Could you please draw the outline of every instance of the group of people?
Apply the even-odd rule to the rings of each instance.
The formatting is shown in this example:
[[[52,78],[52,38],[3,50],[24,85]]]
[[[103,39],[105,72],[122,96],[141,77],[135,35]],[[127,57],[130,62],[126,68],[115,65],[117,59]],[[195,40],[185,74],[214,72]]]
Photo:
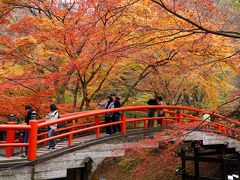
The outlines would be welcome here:
[[[107,101],[99,105],[105,106],[103,107],[106,109],[118,108],[121,107],[120,100],[120,98],[114,93],[109,96],[107,96]],[[105,123],[117,122],[120,121],[121,113],[119,112],[112,112],[114,113],[109,113],[105,114]],[[119,124],[115,125],[109,126],[106,127],[106,135],[109,135],[114,134],[118,132],[121,132],[121,125]],[[148,113],[148,117],[151,118],[151,117],[155,117],[155,112],[157,112],[157,117],[162,117],[164,116],[164,112],[163,109],[149,109]],[[163,99],[161,96],[157,96],[153,99],[149,99],[147,103],[147,104],[151,106],[154,105],[163,105]],[[154,121],[152,120],[148,120],[148,128],[150,128],[154,127]],[[161,119],[157,120],[158,124],[161,124]]]
[[[106,109],[118,108],[121,107],[120,98],[114,93],[113,93],[106,97],[108,98],[102,103],[98,103]],[[46,121],[51,121],[55,120],[59,118],[59,113],[55,104],[51,104],[50,107],[50,111],[46,116]],[[104,118],[106,123],[116,122],[120,121],[121,116],[121,112],[115,112],[111,113],[106,113]],[[36,118],[37,116],[35,110],[34,112],[31,106],[27,105],[25,108],[26,111],[25,122],[28,126],[31,119],[38,119]],[[121,127],[120,123],[115,125],[107,126],[106,129],[106,135],[109,135],[121,132]],[[165,117],[163,109],[157,109],[153,108],[148,110],[148,118],[155,117],[156,111],[157,113],[157,117]],[[164,105],[163,103],[163,99],[161,96],[157,96],[153,99],[148,99],[147,104],[151,106],[158,105]],[[57,124],[52,124],[54,125],[50,125],[47,129],[48,133],[48,137],[53,137],[57,128]],[[26,129],[23,134],[21,131],[22,141],[25,143],[29,142],[28,141],[28,132]],[[50,140],[48,149],[55,149],[56,145],[56,140]],[[148,122],[148,128],[150,128],[154,127],[154,120],[149,119]],[[203,119],[206,120],[210,119],[210,115],[208,114],[204,114]],[[24,156],[27,156],[27,147],[26,147],[24,152]],[[160,123],[161,125],[161,118],[157,121],[159,125]]]
[[[99,105],[103,105],[105,109],[108,109],[117,108],[121,107],[120,100],[120,98],[114,93],[113,93],[109,96],[107,96],[107,101]],[[118,122],[120,120],[121,114],[120,112],[112,112],[114,113],[109,113],[105,114],[105,123]],[[109,135],[114,134],[120,132],[121,132],[121,125],[119,124],[115,125],[109,126],[106,127],[106,135]]]
[[[117,108],[121,107],[120,98],[114,93],[113,93],[109,95],[104,103],[99,103],[105,108],[103,109],[108,109]],[[46,121],[51,121],[55,120],[59,118],[59,113],[55,104],[51,104],[50,107],[50,111],[46,116]],[[116,122],[120,121],[121,116],[121,112],[115,112],[111,113],[106,113],[104,118],[106,123]],[[25,108],[26,111],[25,122],[28,125],[31,119],[36,119],[36,113],[29,104]],[[121,127],[120,123],[115,125],[107,126],[106,129],[106,135],[109,135],[121,132]],[[149,99],[147,103],[149,105],[163,105],[163,100],[161,96],[158,96],[153,99]],[[156,111],[158,117],[163,117],[164,113],[162,109],[158,110],[154,109],[149,109],[148,113],[148,117],[154,117]],[[48,137],[53,137],[57,128],[57,124],[52,124],[54,125],[50,125],[47,129],[48,133]],[[56,145],[56,140],[50,140],[48,149],[55,149]],[[28,132],[26,129],[23,134],[23,142],[26,143],[28,142]],[[150,128],[154,126],[154,121],[150,120],[148,122],[148,127]],[[24,155],[25,156],[27,156],[27,148],[25,148]],[[161,123],[160,119],[157,123]]]
[[[152,105],[163,105],[163,98],[161,96],[157,96],[153,99],[149,99],[147,103],[147,104],[151,106]],[[155,117],[155,113],[157,110],[157,117],[162,117],[164,116],[164,112],[163,109],[149,109],[148,112],[148,117]],[[152,120],[148,120],[148,128],[150,128],[154,127],[154,121]],[[157,121],[159,125],[160,123],[161,125],[161,119],[160,119]]]
[[[50,107],[50,111],[46,116],[46,121],[51,121],[55,120],[59,118],[59,113],[55,104],[51,104]],[[32,107],[30,105],[26,105],[28,106],[25,106],[26,113],[25,120],[25,124],[29,125],[30,120],[37,119],[37,116],[35,111],[33,111]],[[55,132],[57,128],[57,124],[52,124],[54,125],[50,125],[47,129],[48,133],[48,137],[50,137],[54,136]],[[28,132],[26,129],[22,135],[20,132],[20,136],[23,135],[23,142],[26,143],[28,142]],[[56,140],[52,140],[49,142],[49,146],[48,149],[55,149],[56,144]],[[27,146],[24,151],[24,152],[23,156],[27,156],[27,150],[28,152]]]

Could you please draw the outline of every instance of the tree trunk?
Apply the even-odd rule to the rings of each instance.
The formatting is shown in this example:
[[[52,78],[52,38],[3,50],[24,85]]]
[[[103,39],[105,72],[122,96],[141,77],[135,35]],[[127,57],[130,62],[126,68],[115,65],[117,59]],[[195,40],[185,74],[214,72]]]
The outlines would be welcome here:
[[[66,102],[65,101],[65,94],[66,86],[63,85],[63,86],[57,89],[56,90],[56,103],[58,104]]]
[[[79,108],[79,111],[82,111],[84,106],[85,101],[83,97],[81,104]]]
[[[77,102],[77,97],[79,89],[79,80],[77,80],[76,87],[73,89],[72,94],[72,105],[73,113],[75,111]]]

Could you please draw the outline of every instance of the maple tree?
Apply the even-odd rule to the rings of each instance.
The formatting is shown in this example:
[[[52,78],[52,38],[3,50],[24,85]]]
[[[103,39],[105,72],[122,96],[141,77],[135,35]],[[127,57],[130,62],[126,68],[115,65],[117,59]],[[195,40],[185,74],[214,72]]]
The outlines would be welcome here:
[[[22,87],[27,88],[34,93],[40,92],[44,93],[50,88],[54,87],[56,94],[56,103],[63,103],[65,99],[65,92],[69,87],[74,95],[73,106],[75,110],[78,91],[81,90],[82,96],[82,108],[85,101],[88,110],[90,101],[106,80],[113,67],[127,51],[126,43],[122,38],[132,30],[124,31],[119,23],[121,15],[132,1],[128,1],[124,7],[114,2],[109,1],[108,3],[91,1],[85,2],[77,1],[69,2],[64,4],[57,1],[47,2],[29,1],[3,1],[2,3],[11,9],[18,8],[28,9],[31,12],[15,23],[10,23],[10,27],[7,28],[5,36],[0,37],[4,40],[1,46],[5,46],[1,53],[4,59],[8,59],[7,66],[11,65],[11,62],[21,64],[24,69],[24,73],[17,76],[24,76],[25,80],[33,73],[37,77],[28,84],[19,83]],[[16,81],[20,81],[17,79],[7,77],[5,80]],[[13,33],[17,34],[13,39],[8,36]],[[9,48],[9,44],[14,47]],[[93,89],[91,93],[89,89]]]
[[[90,109],[94,101],[112,91],[117,91],[123,97],[122,103],[127,103],[130,97],[141,96],[145,93],[155,95],[162,95],[167,103],[201,107],[208,109],[214,109],[228,98],[236,89],[233,83],[233,77],[238,73],[239,65],[239,27],[231,26],[228,20],[228,15],[211,1],[154,0],[150,1],[126,0],[110,0],[66,1],[54,0],[50,1],[28,0],[0,0],[0,56],[1,62],[0,79],[0,94],[2,107],[0,111],[0,115],[6,118],[8,113],[13,113],[20,117],[24,116],[23,108],[27,104],[31,104],[41,114],[48,112],[48,105],[52,102],[57,102],[61,112],[67,112]],[[166,141],[167,149],[158,156],[153,156],[148,152],[142,152],[146,160],[136,171],[136,175],[143,175],[147,173],[146,164],[154,159],[155,172],[156,177],[162,177],[164,171],[158,171],[165,168],[166,161],[176,162],[175,149],[177,145],[170,146]],[[196,127],[196,125],[189,124],[184,127],[178,126],[159,134],[151,143],[160,141],[166,134],[172,137],[176,135],[180,137],[188,127]],[[172,173],[176,168],[170,163],[168,173]],[[137,151],[140,149],[134,149],[133,154]],[[141,101],[141,97],[137,99]]]
[[[2,62],[1,81],[1,103],[6,105],[0,114],[5,115],[9,112],[11,105],[5,102],[11,102],[15,107],[14,113],[22,113],[23,105],[30,103],[42,112],[46,112],[47,104],[55,101],[62,106],[65,111],[75,111],[84,108],[88,110],[93,102],[111,91],[119,91],[124,105],[136,92],[161,93],[168,102],[179,103],[179,99],[184,100],[183,91],[186,98],[197,89],[204,95],[204,99],[214,99],[214,103],[209,104],[214,107],[219,101],[218,93],[223,86],[230,87],[220,95],[222,96],[232,91],[234,87],[226,83],[233,76],[238,66],[236,61],[238,53],[236,44],[230,40],[215,33],[204,33],[205,29],[211,27],[207,17],[200,19],[204,29],[194,29],[192,24],[181,18],[174,18],[175,14],[160,8],[158,4],[152,4],[148,2],[130,0],[116,1],[89,1],[85,2],[79,1],[15,1],[1,0],[1,29],[3,33],[0,35],[1,43],[0,53]],[[191,9],[187,11],[187,7],[193,4],[183,5],[180,1],[175,4],[177,14],[180,10],[188,17],[195,17],[199,11],[204,9]],[[170,1],[158,1],[169,7],[175,7]],[[207,8],[213,8],[209,13],[219,13],[209,2]],[[202,3],[196,5],[202,8]],[[15,103],[20,97],[19,103]],[[228,71],[232,75],[227,75]],[[225,73],[223,77],[221,72]],[[218,87],[219,83],[223,85]]]
[[[226,85],[226,81],[231,82],[237,72],[238,65],[237,60],[239,57],[239,45],[238,41],[239,37],[239,25],[237,22],[236,18],[239,14],[238,11],[234,11],[228,2],[217,1],[176,1],[152,0],[153,6],[158,8],[164,11],[168,16],[172,17],[173,21],[173,31],[178,30],[182,32],[192,32],[191,36],[198,34],[202,34],[202,37],[199,42],[203,42],[205,47],[211,47],[213,41],[208,37],[212,36],[216,40],[216,44],[215,51],[206,52],[203,48],[201,52],[197,54],[204,56],[204,60],[197,60],[199,61],[195,64],[199,66],[205,65],[201,69],[207,68],[207,72],[202,70],[203,73],[210,74],[212,69],[215,65],[220,66],[216,68],[216,77],[208,75],[204,77],[200,77],[203,81],[199,81],[198,85],[203,86],[203,82],[209,82],[207,87],[205,84],[202,90],[211,100],[219,101],[219,97],[217,92],[229,91],[221,97],[226,97],[228,93],[228,98],[234,88],[234,84],[232,83]],[[214,84],[213,79],[218,84],[225,83],[218,91],[215,91],[213,85]],[[209,60],[213,58],[213,53],[218,54],[214,60]],[[225,72],[234,70],[231,75]],[[217,47],[221,51],[216,52]],[[159,14],[159,18],[163,15]],[[187,88],[183,88],[184,92]],[[198,44],[197,48],[201,47]],[[231,45],[231,51],[229,48]],[[216,79],[220,79],[216,81]],[[179,93],[180,95],[183,93]],[[220,38],[225,37],[227,38]]]
[[[230,20],[231,18],[226,10],[221,9],[218,3],[214,0],[208,1],[180,1],[182,0],[177,1],[165,0],[167,1],[161,0],[150,0],[174,16],[187,23],[189,25],[184,29],[197,33],[211,34],[233,38],[240,38],[240,34],[238,31],[230,30],[229,27],[234,28],[234,26],[231,26],[232,21]]]
[[[219,95],[223,97],[227,94],[234,90],[234,86],[231,84],[232,78],[236,74],[238,65],[238,52],[234,52],[236,47],[231,40],[223,37],[210,35],[203,35],[200,33],[193,33],[183,29],[179,29],[179,27],[185,28],[183,22],[177,21],[169,24],[169,21],[175,18],[162,10],[157,9],[153,6],[145,6],[142,11],[146,11],[146,17],[152,16],[151,18],[145,19],[143,26],[147,27],[144,33],[140,35],[149,43],[143,47],[148,50],[143,51],[139,56],[132,57],[137,59],[135,66],[131,60],[131,65],[132,71],[129,71],[132,80],[134,74],[133,72],[143,72],[145,67],[153,66],[155,62],[162,58],[167,56],[167,51],[169,54],[174,51],[174,58],[169,61],[162,62],[162,66],[154,67],[151,71],[147,71],[149,77],[142,81],[142,87],[140,81],[137,80],[141,79],[141,73],[140,73],[136,81],[140,84],[135,88],[133,81],[128,79],[130,83],[125,84],[126,87],[135,92],[143,91],[162,95],[169,104],[183,104],[178,101],[182,98],[182,99],[187,101],[189,94],[193,93],[198,88],[204,96],[205,100],[211,100],[207,103],[202,101],[198,102],[199,107],[203,107],[203,103],[205,103],[205,107],[214,107],[223,100],[219,100]],[[187,105],[197,105],[192,103],[187,103]],[[126,79],[124,75],[122,79]],[[182,24],[181,26],[177,23]]]

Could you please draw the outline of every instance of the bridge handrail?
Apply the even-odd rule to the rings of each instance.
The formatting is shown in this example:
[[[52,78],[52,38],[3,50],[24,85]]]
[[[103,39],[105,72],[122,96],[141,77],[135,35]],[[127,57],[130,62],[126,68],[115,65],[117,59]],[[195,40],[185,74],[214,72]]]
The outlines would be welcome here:
[[[74,112],[72,113],[68,113],[60,115],[60,117],[65,117],[70,116],[76,114],[85,113],[83,112]],[[46,122],[47,118],[41,118],[43,119],[39,119],[38,122],[41,123]]]
[[[180,112],[184,110],[196,112],[206,114],[204,113],[220,118],[226,122],[230,122],[234,124],[239,126],[240,122],[237,121],[212,112],[191,107],[179,106],[175,106],[159,105],[157,106],[140,106],[124,107],[112,109],[102,110],[95,110],[82,112],[62,115],[59,119],[48,122],[44,122],[44,120],[36,121],[38,120],[31,120],[29,125],[0,125],[0,130],[6,130],[9,134],[9,138],[7,137],[6,143],[0,143],[0,147],[6,147],[6,156],[11,156],[13,151],[12,147],[19,146],[28,146],[30,156],[29,154],[28,160],[34,160],[36,157],[36,152],[37,144],[45,143],[51,140],[65,137],[69,137],[69,144],[71,147],[71,140],[74,134],[79,133],[85,132],[91,130],[95,130],[97,138],[100,136],[100,128],[103,128],[107,126],[113,126],[111,125],[121,124],[121,130],[123,134],[126,133],[126,123],[134,123],[134,129],[136,126],[136,121],[143,121],[143,127],[146,128],[146,120],[164,120],[167,124],[168,122],[175,123],[173,122],[180,123],[184,119],[192,121],[203,121],[203,119],[195,116]],[[95,121],[81,124],[73,124],[72,126],[58,129],[57,132],[61,132],[67,130],[71,130],[68,132],[64,132],[53,137],[48,138],[46,137],[47,133],[38,133],[38,129],[47,127],[51,125],[56,124],[64,123],[78,119],[88,118],[89,117],[95,117]],[[146,111],[150,109],[163,109],[165,113],[173,114],[175,117],[152,117],[136,118],[126,119],[124,112],[127,111]],[[102,124],[96,117],[106,114],[115,112],[121,112],[123,113],[121,121],[104,124]],[[14,143],[14,130],[29,130],[29,143]],[[239,134],[239,131],[227,126],[228,125],[218,122],[213,122],[213,126],[218,130],[225,134],[229,131],[234,131]],[[44,139],[37,140],[37,137],[41,136],[45,135]],[[178,110],[176,112],[171,110]],[[83,129],[78,129],[83,127]]]
[[[15,125],[7,124],[5,125],[0,125],[0,130],[30,130],[31,126],[30,125],[20,124]]]
[[[70,121],[75,119],[88,117],[92,116],[96,116],[104,114],[117,112],[126,111],[130,111],[154,109],[172,109],[187,110],[201,113],[210,114],[210,115],[222,118],[224,118],[224,120],[228,121],[237,125],[240,125],[240,122],[237,121],[229,118],[225,118],[225,117],[216,113],[212,113],[212,112],[195,108],[182,106],[171,106],[156,105],[152,106],[140,106],[124,107],[111,109],[97,110],[87,111],[84,113],[75,113],[71,116],[59,118],[59,119],[49,122],[44,122],[38,125],[39,128],[45,127],[50,125],[57,124]]]

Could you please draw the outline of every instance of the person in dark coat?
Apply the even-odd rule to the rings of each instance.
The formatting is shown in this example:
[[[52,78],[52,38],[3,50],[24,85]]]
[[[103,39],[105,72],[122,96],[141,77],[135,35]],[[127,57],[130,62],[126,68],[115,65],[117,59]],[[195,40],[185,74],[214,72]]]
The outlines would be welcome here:
[[[111,95],[113,99],[114,104],[114,108],[118,108],[121,107],[120,100],[119,96],[118,98],[116,94],[111,94]],[[112,121],[115,122],[121,121],[120,120],[120,116],[121,116],[120,112],[114,112],[113,115]],[[121,132],[121,125],[119,124],[115,125],[112,126],[113,133]]]
[[[29,124],[30,119],[31,120],[32,111],[33,111],[31,106],[27,105],[25,108],[25,109],[27,112],[26,116],[25,117],[25,122],[28,126]]]
[[[147,103],[147,104],[152,106],[153,105],[159,105],[159,102],[162,101],[162,97],[160,96],[158,96],[153,99],[149,99]],[[148,112],[148,117],[154,117],[155,115],[155,113],[156,109],[149,109]],[[152,120],[148,120],[148,128],[150,128],[154,127],[154,121]]]
[[[25,122],[28,126],[29,125],[29,121],[31,120],[32,111],[33,111],[31,106],[27,105],[26,107],[25,105],[26,114],[25,118]],[[28,141],[28,130],[25,130],[24,133],[24,143],[27,143]],[[24,156],[27,156],[27,147],[25,147],[25,152]]]
[[[104,106],[105,109],[110,109],[114,108],[114,104],[113,99],[111,96],[108,96],[107,99],[107,101]],[[106,123],[111,123],[112,121],[113,113],[109,113],[105,114],[105,123],[108,124]],[[106,135],[111,135],[112,133],[112,128],[111,126],[107,126],[106,129]]]

